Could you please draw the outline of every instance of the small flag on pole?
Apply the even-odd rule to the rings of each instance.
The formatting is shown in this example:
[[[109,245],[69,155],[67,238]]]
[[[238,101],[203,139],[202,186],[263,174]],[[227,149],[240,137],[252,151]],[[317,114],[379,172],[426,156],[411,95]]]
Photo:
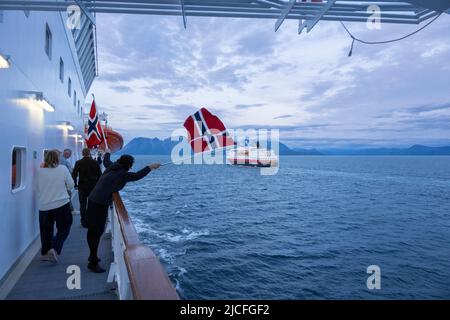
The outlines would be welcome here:
[[[97,109],[95,104],[95,100],[93,100],[90,111],[89,115],[88,124],[88,129],[87,133],[86,142],[87,147],[91,149],[99,146],[104,140],[104,135],[103,131],[98,115]]]
[[[205,108],[201,108],[200,110],[186,119],[184,126],[187,130],[188,134],[188,139],[195,154],[196,153],[201,153],[207,151],[223,148],[234,145],[234,141],[229,135],[222,121],[216,116],[211,113]]]

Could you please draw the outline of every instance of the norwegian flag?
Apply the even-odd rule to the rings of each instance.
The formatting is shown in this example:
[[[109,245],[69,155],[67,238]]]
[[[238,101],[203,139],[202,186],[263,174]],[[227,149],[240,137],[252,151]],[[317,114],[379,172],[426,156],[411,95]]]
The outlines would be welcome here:
[[[221,120],[216,116],[212,114],[205,108],[202,108],[194,114],[188,117],[185,122],[184,125],[188,132],[188,138],[194,153],[201,153],[207,151],[211,151],[215,149],[223,148],[234,145],[234,142],[227,132],[225,127]]]
[[[100,122],[98,115],[97,109],[95,104],[95,100],[93,100],[90,111],[89,116],[88,123],[88,127],[86,139],[86,143],[87,147],[91,149],[99,146],[104,140],[104,134]]]

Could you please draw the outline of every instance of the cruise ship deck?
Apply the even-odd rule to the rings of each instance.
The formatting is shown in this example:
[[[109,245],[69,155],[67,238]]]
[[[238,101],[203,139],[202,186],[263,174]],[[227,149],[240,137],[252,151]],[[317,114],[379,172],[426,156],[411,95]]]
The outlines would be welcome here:
[[[36,252],[40,246],[40,242],[32,245],[34,257],[19,277],[9,280],[11,284],[5,298],[11,300],[155,300],[178,300],[179,296],[169,279],[158,258],[151,249],[140,242],[139,237],[119,194],[113,194],[113,207],[109,213],[109,220],[99,248],[99,256],[101,260],[101,264],[108,272],[101,274],[96,274],[87,269],[88,248],[86,237],[86,229],[81,227],[78,214],[74,214],[74,221],[69,236],[66,241],[61,255],[57,264],[52,264],[47,261],[41,261],[40,252]],[[80,288],[69,289],[68,284],[72,283],[74,272],[67,267],[79,266],[80,270]],[[4,294],[4,291],[0,290],[0,294]]]
[[[39,252],[35,257],[7,297],[8,300],[70,300],[74,299],[79,300],[115,300],[118,298],[114,284],[107,284],[108,273],[96,274],[87,269],[87,258],[89,254],[86,239],[86,229],[82,228],[79,222],[79,215],[74,215],[74,220],[69,237],[66,241],[61,255],[57,264],[52,264],[47,261],[41,261]],[[102,260],[102,265],[106,267],[110,265],[113,260],[111,244],[111,234],[105,234],[102,239],[99,250],[99,255]],[[68,266],[76,265],[80,267],[81,271],[81,289],[69,290],[66,285],[67,279],[70,275],[66,273]]]

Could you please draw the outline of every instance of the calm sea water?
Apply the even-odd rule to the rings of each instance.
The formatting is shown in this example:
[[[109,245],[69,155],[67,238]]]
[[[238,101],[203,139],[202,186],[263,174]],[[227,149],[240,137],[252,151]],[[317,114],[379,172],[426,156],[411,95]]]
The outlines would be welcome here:
[[[188,299],[389,299],[450,298],[450,157],[289,157],[281,157],[281,168],[276,176],[261,176],[259,169],[246,167],[193,165],[169,166],[152,173],[142,181],[127,186],[122,195],[143,241],[152,248],[160,258],[181,296]],[[381,269],[381,290],[368,290],[366,285],[368,265],[378,265]],[[163,156],[137,157],[135,170],[150,162],[168,160]]]

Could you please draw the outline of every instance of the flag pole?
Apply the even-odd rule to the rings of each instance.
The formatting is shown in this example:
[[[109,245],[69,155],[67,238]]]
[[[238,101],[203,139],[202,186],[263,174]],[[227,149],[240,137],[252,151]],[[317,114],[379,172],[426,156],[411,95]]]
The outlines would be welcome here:
[[[104,133],[103,131],[105,138],[105,148],[106,146],[105,154],[107,149],[108,151],[109,149],[109,148],[108,144],[106,131],[107,127],[107,119],[105,115],[105,124]]]
[[[106,147],[105,153],[107,149],[108,151],[109,149],[109,148],[107,140],[106,130],[107,126],[107,121],[105,116],[105,125],[103,131],[104,138],[105,144],[105,149]],[[95,96],[93,92],[92,95],[94,102],[95,104]],[[98,107],[97,109],[97,114],[99,114]],[[101,128],[101,123],[100,126]]]

